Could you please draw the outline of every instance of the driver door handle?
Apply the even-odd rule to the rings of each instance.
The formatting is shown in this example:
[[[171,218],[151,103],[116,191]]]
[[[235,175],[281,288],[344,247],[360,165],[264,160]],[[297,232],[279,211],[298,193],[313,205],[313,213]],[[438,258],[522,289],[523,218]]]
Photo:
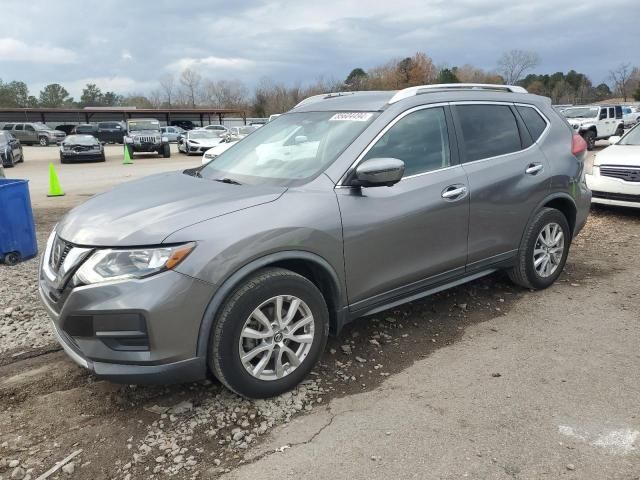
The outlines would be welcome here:
[[[467,187],[464,185],[452,185],[445,188],[441,194],[442,198],[449,200],[455,200],[461,198],[466,195],[467,191]]]
[[[543,166],[542,164],[537,164],[531,163],[533,164],[529,164],[525,171],[526,174],[531,175],[535,175],[542,171],[544,167]]]

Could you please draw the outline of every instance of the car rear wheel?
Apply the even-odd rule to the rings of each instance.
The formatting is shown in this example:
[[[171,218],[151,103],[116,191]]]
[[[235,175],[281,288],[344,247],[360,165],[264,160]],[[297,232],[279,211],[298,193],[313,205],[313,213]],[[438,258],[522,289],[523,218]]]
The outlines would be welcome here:
[[[592,130],[588,130],[584,135],[584,139],[587,144],[587,148],[590,152],[595,147],[596,135]]]
[[[624,133],[624,128],[621,126],[619,126],[616,130],[615,134],[613,135],[618,136],[622,136]]]
[[[47,137],[40,137],[39,140],[39,144],[42,146],[48,146],[49,143]]]
[[[545,208],[537,213],[526,229],[518,252],[515,266],[508,272],[511,280],[515,283],[526,288],[537,289],[543,289],[552,285],[562,272],[567,258],[571,241],[571,231],[565,215],[558,210],[551,208]]]
[[[215,376],[228,388],[243,396],[251,398],[265,398],[275,396],[292,389],[306,377],[318,360],[326,344],[329,327],[329,317],[326,302],[317,287],[305,277],[284,269],[270,268],[258,272],[235,290],[224,303],[216,320],[210,342],[209,355],[209,365]]]

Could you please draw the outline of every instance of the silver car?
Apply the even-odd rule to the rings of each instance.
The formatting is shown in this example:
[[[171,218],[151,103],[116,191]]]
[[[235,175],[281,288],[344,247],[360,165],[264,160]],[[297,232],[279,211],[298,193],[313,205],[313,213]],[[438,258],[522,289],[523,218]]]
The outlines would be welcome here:
[[[55,130],[43,123],[37,122],[31,123],[8,123],[3,126],[3,130],[8,131],[16,137],[22,144],[27,145],[39,144],[42,146],[46,146],[50,144],[57,144],[63,140],[66,136],[65,132],[59,130]]]
[[[586,144],[553,109],[549,99],[526,93],[521,87],[458,84],[414,87],[396,92],[354,92],[314,96],[258,130],[204,166],[171,173],[163,173],[121,185],[91,199],[67,214],[50,235],[42,260],[39,283],[42,300],[52,319],[56,337],[71,358],[101,377],[128,383],[194,381],[213,373],[225,386],[246,397],[269,397],[291,389],[306,377],[322,354],[329,334],[337,335],[345,324],[359,317],[373,314],[504,269],[515,283],[531,290],[549,287],[563,270],[571,242],[586,222],[591,196],[584,179]]]

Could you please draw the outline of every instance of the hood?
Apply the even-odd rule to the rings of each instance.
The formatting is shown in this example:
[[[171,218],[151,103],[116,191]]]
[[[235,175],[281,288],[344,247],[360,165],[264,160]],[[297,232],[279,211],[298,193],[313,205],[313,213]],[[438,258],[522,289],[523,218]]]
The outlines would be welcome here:
[[[57,228],[58,235],[65,240],[79,245],[96,246],[132,246],[160,244],[172,233],[188,226],[233,212],[273,201],[279,198],[286,189],[282,187],[232,185],[191,176],[178,172],[172,172],[155,175],[121,185],[105,193],[96,196],[71,211],[62,219]]]
[[[610,165],[633,166],[640,167],[640,145],[611,145],[595,155],[594,165],[598,166],[603,165]]]
[[[218,137],[219,138],[207,138],[189,139],[189,142],[204,147],[212,147],[216,145],[221,144],[220,143],[222,139]]]
[[[568,123],[573,126],[574,125],[583,126],[581,125],[593,124],[596,122],[595,118],[567,118]]]
[[[133,131],[129,132],[129,136],[160,136],[162,131],[158,130],[135,130],[137,131]]]

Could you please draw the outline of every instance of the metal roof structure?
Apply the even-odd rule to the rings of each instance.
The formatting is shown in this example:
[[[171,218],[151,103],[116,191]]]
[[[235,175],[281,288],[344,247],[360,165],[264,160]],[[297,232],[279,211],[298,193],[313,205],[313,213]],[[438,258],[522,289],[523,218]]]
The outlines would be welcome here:
[[[216,121],[222,125],[225,117],[229,115],[241,116],[246,122],[246,111],[239,109],[200,108],[160,108],[156,109],[125,107],[97,107],[75,108],[6,108],[0,107],[0,123],[17,122],[66,123],[86,123],[102,121],[116,121],[134,118],[150,117],[166,123],[177,120],[190,120],[203,126]]]

